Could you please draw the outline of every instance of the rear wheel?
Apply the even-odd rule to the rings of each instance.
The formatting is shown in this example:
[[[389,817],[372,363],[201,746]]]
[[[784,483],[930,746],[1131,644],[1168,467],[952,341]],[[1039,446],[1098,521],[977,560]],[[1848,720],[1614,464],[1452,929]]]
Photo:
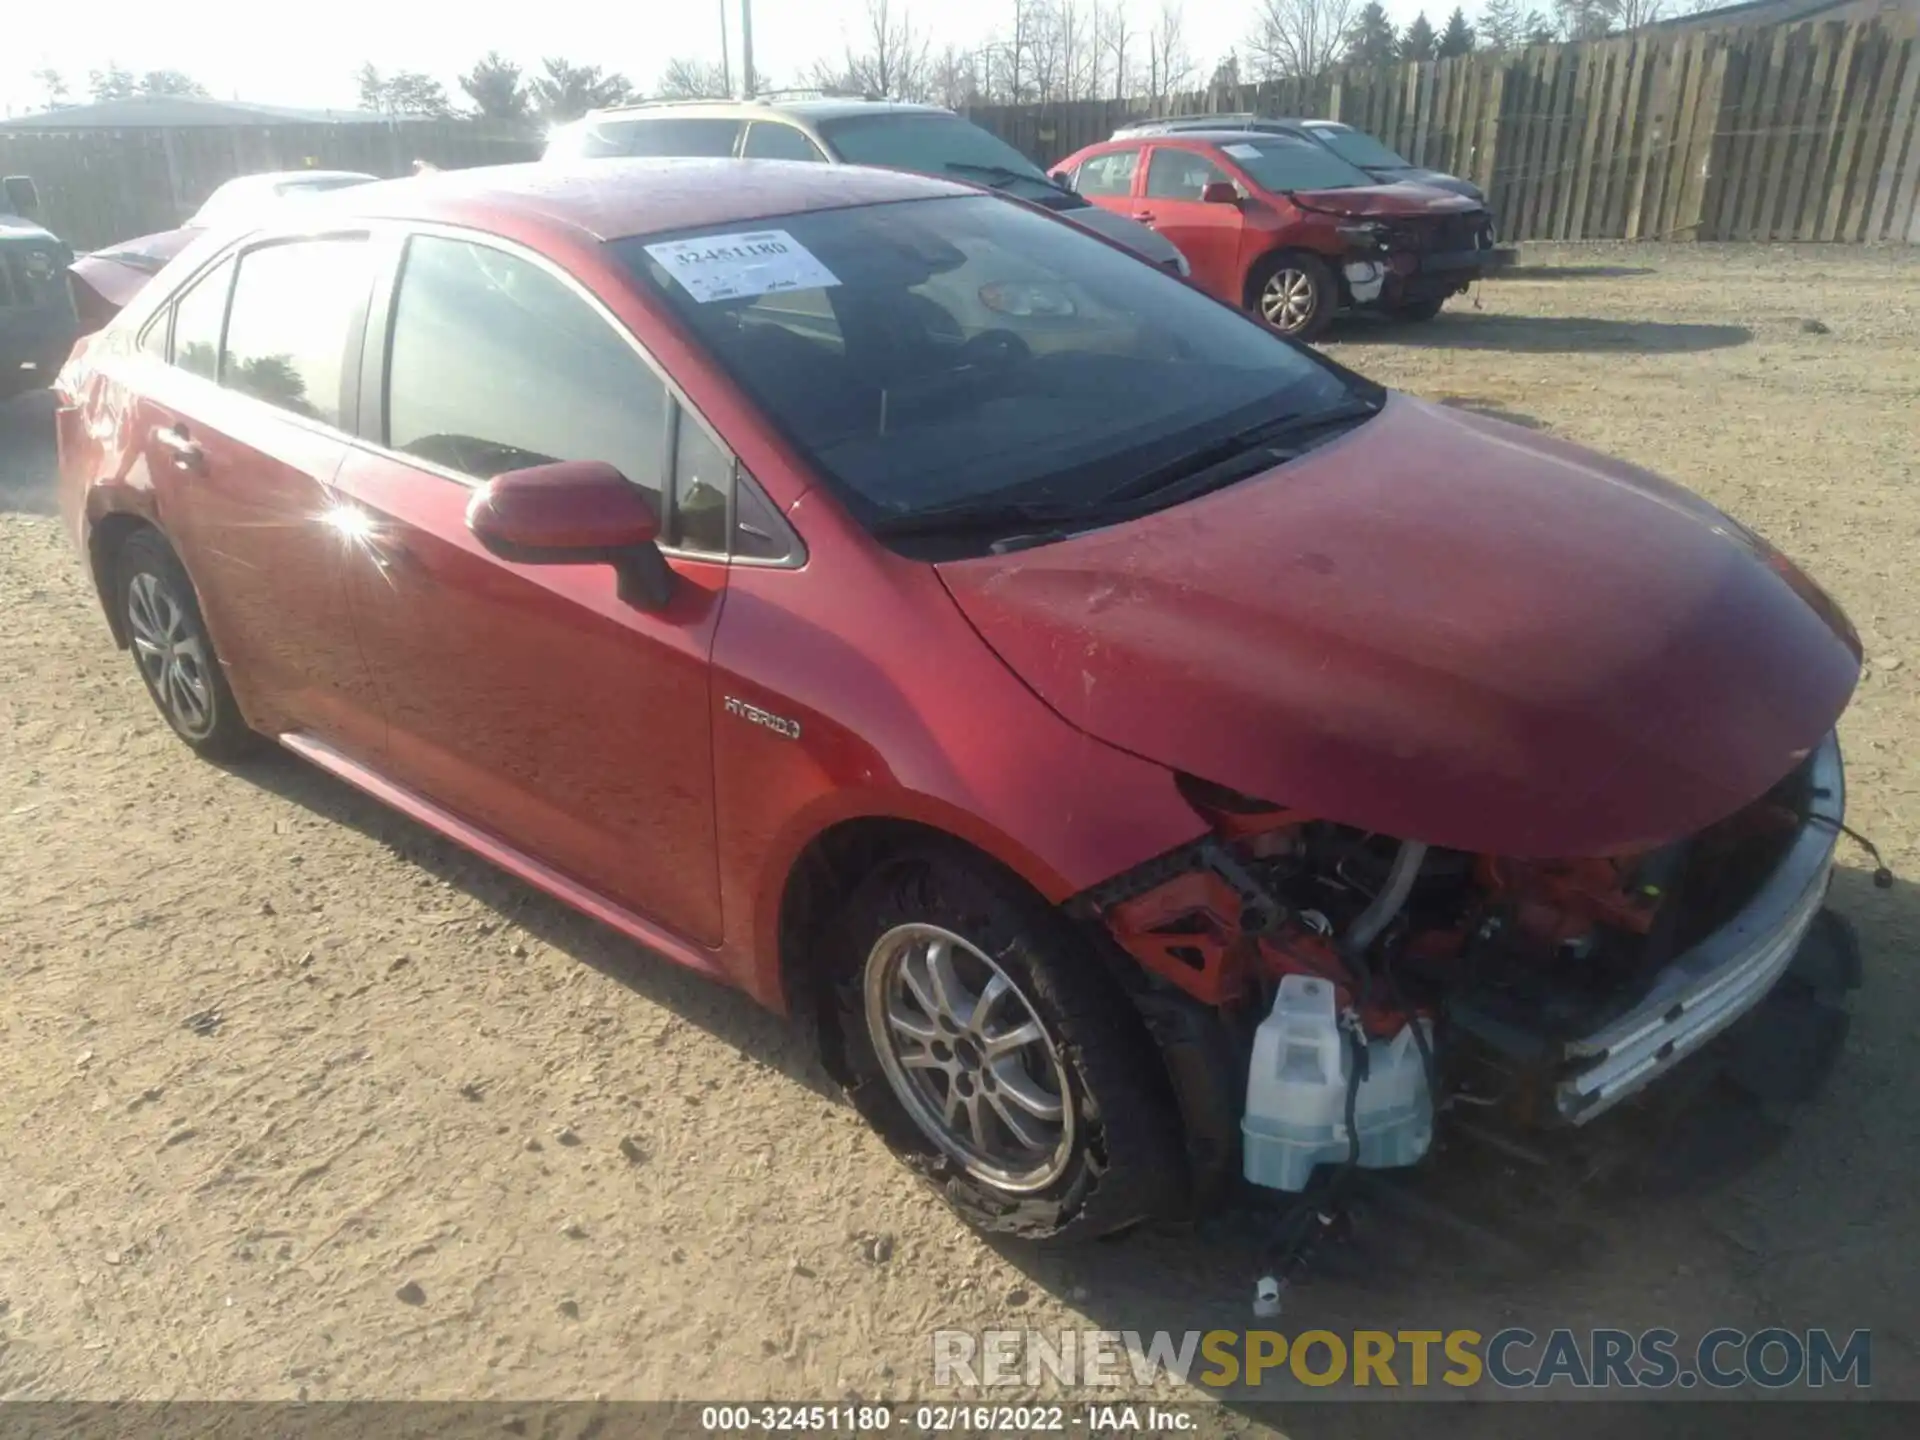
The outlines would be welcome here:
[[[199,754],[214,759],[235,758],[254,748],[259,738],[246,726],[224,676],[186,571],[170,547],[155,531],[143,529],[129,535],[117,555],[116,588],[123,631],[150,696],[175,733]]]
[[[1295,339],[1310,340],[1325,331],[1338,305],[1338,288],[1331,270],[1315,256],[1300,252],[1291,252],[1270,258],[1256,272],[1250,285],[1252,308],[1258,317],[1281,333]]]
[[[836,989],[836,1028],[853,1100],[890,1145],[977,1229],[1057,1242],[1097,1238],[1177,1210],[1185,1191],[1185,1162],[1177,1115],[1157,1056],[1137,1016],[1065,920],[1010,879],[957,850],[931,847],[887,860],[854,889],[840,927],[847,964]]]
[[[1445,298],[1439,298],[1403,303],[1393,308],[1392,313],[1396,319],[1408,322],[1425,322],[1434,319],[1441,311],[1445,303]]]

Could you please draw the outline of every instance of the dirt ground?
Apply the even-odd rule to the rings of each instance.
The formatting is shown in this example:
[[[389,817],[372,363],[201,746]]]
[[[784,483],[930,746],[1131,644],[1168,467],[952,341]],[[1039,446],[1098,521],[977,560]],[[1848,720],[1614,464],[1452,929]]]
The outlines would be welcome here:
[[[1057,1260],[977,1240],[899,1168],[832,1092],[799,1034],[737,996],[657,961],[288,756],[229,771],[195,761],[154,714],[52,518],[50,406],[36,395],[0,408],[0,1397],[896,1397],[931,1393],[930,1332],[1018,1325],[1182,1330],[1247,1324],[1259,1217],[1236,1211],[1189,1233],[1143,1235]],[[1781,544],[1838,596],[1862,631],[1871,668],[1845,724],[1854,820],[1906,878],[1920,869],[1920,253],[1830,249],[1529,247],[1526,267],[1420,329],[1348,325],[1329,344],[1338,359],[1397,386],[1623,455],[1688,484]],[[1331,1265],[1291,1296],[1287,1326],[1441,1328],[1463,1325],[1873,1328],[1875,1391],[1920,1395],[1914,1300],[1920,1262],[1919,889],[1874,890],[1848,848],[1833,901],[1859,927],[1868,967],[1848,1049],[1820,1099],[1701,1179],[1558,1207],[1551,1239],[1504,1265],[1470,1225],[1376,1213],[1377,1258]],[[1476,1158],[1491,1196],[1519,1194],[1509,1161]]]

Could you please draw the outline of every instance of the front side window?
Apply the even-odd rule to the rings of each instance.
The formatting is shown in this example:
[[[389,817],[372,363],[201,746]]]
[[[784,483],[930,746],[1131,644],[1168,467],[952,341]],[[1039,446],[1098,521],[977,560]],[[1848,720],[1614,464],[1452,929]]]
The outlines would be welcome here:
[[[1076,188],[1081,194],[1089,196],[1131,196],[1140,153],[1137,149],[1128,149],[1094,157],[1081,166],[1076,177]]]
[[[611,464],[636,485],[660,495],[667,396],[665,386],[616,329],[579,294],[540,265],[489,247],[435,236],[414,236],[407,247],[392,320],[386,411],[388,447],[481,480],[511,470],[563,460],[596,460]]]
[[[1233,159],[1257,184],[1272,192],[1350,188],[1375,184],[1374,179],[1321,144],[1291,137],[1263,136],[1222,144],[1222,152]]]
[[[613,242],[616,250],[863,522],[882,530],[932,510],[991,500],[1053,506],[1094,504],[1245,428],[1342,406],[1358,383],[1257,324],[1076,228],[988,197],[967,196],[818,211],[727,228]]]
[[[341,425],[341,391],[348,364],[347,348],[367,303],[371,278],[370,248],[363,238],[351,237],[273,244],[247,251],[240,259],[225,336],[220,375],[221,384],[287,411],[335,426]]]
[[[171,345],[171,358],[174,365],[208,380],[217,380],[220,348],[235,262],[228,259],[201,275],[176,299]]]
[[[750,125],[742,154],[744,158],[777,159],[799,161],[824,161],[825,157],[804,132],[793,126],[777,122],[758,121]]]
[[[1203,155],[1192,151],[1161,146],[1153,150],[1148,172],[1146,192],[1149,197],[1158,199],[1200,201],[1205,185],[1212,183],[1230,183],[1228,175]]]

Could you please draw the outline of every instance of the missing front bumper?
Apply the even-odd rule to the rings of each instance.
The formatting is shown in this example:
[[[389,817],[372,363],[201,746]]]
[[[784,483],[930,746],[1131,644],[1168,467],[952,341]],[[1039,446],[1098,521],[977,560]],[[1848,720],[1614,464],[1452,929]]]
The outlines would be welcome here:
[[[1568,1070],[1553,1089],[1554,1107],[1562,1121],[1583,1125],[1647,1086],[1713,1039],[1761,1002],[1788,969],[1826,897],[1845,801],[1844,774],[1837,736],[1830,734],[1810,759],[1807,817],[1789,848],[1747,905],[1725,924],[1670,963],[1634,1009],[1562,1047]]]

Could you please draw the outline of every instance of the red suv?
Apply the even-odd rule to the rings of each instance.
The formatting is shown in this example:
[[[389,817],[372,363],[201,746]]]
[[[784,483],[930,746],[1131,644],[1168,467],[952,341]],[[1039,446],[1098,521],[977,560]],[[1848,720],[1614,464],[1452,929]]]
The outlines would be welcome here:
[[[1511,257],[1496,248],[1491,216],[1482,203],[1432,186],[1403,182],[1383,185],[1321,144],[1271,132],[1222,130],[1115,139],[1084,148],[1053,171],[1092,203],[1150,225],[1180,249],[1191,265],[1193,283],[1226,303],[1246,309],[1289,336],[1312,339],[1343,308],[1378,310],[1406,320],[1431,320],[1450,297]]]
[[[1412,1163],[1454,1094],[1538,1122],[1583,1123],[1646,1085],[1833,950],[1817,926],[1843,801],[1834,726],[1858,677],[1857,641],[1827,597],[1755,536],[1664,481],[1549,438],[1388,393],[1059,218],[948,182],[904,173],[771,161],[608,161],[427,176],[361,188],[197,240],[75,353],[58,380],[62,517],[165,721],[198,753],[229,758],[267,737],[681,964],[817,1017],[826,1059],[876,1126],[975,1224],[1030,1236],[1090,1235],[1194,1208],[1236,1175],[1299,1194],[1352,1167]]]

